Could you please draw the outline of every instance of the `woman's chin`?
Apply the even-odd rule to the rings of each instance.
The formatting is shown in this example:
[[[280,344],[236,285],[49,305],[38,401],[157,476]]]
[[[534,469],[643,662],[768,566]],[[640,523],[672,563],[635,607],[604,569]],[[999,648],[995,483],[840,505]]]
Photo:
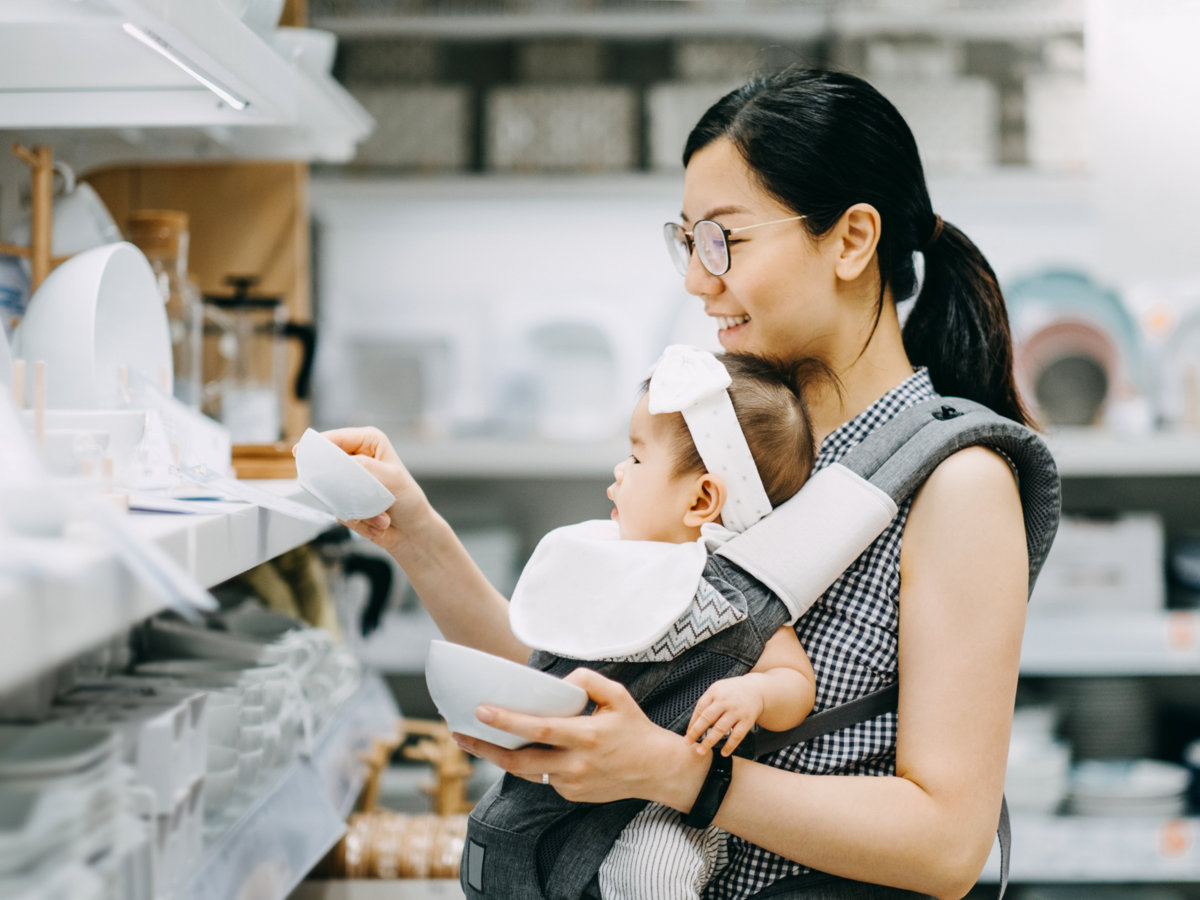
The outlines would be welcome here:
[[[746,322],[732,328],[720,329],[717,334],[718,339],[723,349],[729,352],[752,352],[750,336],[751,322]]]

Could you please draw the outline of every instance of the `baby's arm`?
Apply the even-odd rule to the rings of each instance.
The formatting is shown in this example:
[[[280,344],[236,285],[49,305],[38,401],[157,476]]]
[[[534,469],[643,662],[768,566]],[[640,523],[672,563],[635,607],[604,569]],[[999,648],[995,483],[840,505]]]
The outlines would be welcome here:
[[[792,627],[784,626],[768,641],[758,662],[750,672],[743,676],[719,680],[713,684],[698,701],[687,732],[689,740],[698,741],[696,753],[705,754],[725,735],[730,735],[721,752],[726,756],[731,754],[755,723],[770,731],[782,731],[796,726],[811,712],[815,699],[815,678],[811,664]]]

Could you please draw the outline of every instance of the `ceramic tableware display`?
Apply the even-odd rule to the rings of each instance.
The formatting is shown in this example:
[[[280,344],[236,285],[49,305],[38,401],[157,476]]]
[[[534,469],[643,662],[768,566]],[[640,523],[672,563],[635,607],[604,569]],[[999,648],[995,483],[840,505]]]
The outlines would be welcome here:
[[[476,707],[487,704],[527,714],[551,717],[568,717],[580,714],[587,705],[587,693],[578,687],[518,663],[460,645],[435,640],[431,642],[426,664],[426,678],[431,697],[452,731],[479,738],[509,749],[515,749],[528,743],[524,738],[484,725],[475,716]]]
[[[296,460],[299,484],[340,519],[348,521],[373,518],[390,508],[396,502],[392,493],[350,456],[330,441],[312,429],[307,429],[296,448]]]
[[[1111,817],[1140,817],[1171,818],[1183,815],[1186,808],[1186,795],[1192,775],[1185,766],[1150,759],[1126,760],[1085,760],[1076,766],[1071,778],[1070,811],[1077,815]]]
[[[114,409],[123,406],[121,372],[124,367],[126,380],[135,372],[169,392],[173,383],[172,349],[166,313],[155,277],[144,255],[130,243],[115,243],[81,253],[54,270],[34,296],[25,317],[14,336],[13,356],[29,362],[46,361],[46,402],[49,409]]]

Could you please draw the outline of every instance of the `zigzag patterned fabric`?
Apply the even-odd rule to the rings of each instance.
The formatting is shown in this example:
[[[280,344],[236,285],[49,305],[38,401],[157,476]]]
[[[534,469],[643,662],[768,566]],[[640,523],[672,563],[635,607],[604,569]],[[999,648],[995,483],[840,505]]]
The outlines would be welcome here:
[[[611,658],[605,661],[644,663],[670,661],[692,647],[747,618],[747,613],[733,605],[717,590],[705,580],[701,579],[695,596],[687,609],[666,632],[649,648],[632,655]]]

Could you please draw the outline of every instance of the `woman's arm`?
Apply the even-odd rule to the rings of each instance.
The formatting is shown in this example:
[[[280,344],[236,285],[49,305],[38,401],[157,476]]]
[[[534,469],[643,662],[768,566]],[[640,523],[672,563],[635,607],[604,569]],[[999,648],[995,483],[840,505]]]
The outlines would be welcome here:
[[[991,848],[999,814],[1027,597],[1027,556],[1021,505],[1010,470],[999,455],[972,447],[943,462],[916,496],[905,531],[901,554],[899,727],[896,777],[805,776],[735,758],[732,784],[714,824],[772,851],[822,871],[854,879],[927,893],[946,900],[962,897],[975,882]],[[571,800],[600,801],[636,796],[688,811],[704,780],[709,762],[691,751],[685,739],[652,726],[620,686],[583,670],[570,676],[600,702],[595,716],[571,720],[540,719],[489,708],[480,709],[481,720],[556,748],[507,751],[460,735],[460,744],[517,774],[537,781],[545,771],[561,794]]]
[[[530,651],[515,638],[508,623],[508,601],[490,584],[444,519],[433,509],[418,484],[404,466],[386,436],[376,428],[349,428],[325,432],[325,436],[351,455],[392,492],[397,502],[386,512],[370,520],[344,523],[350,528],[390,552],[408,576],[418,596],[448,640],[525,663]]]

